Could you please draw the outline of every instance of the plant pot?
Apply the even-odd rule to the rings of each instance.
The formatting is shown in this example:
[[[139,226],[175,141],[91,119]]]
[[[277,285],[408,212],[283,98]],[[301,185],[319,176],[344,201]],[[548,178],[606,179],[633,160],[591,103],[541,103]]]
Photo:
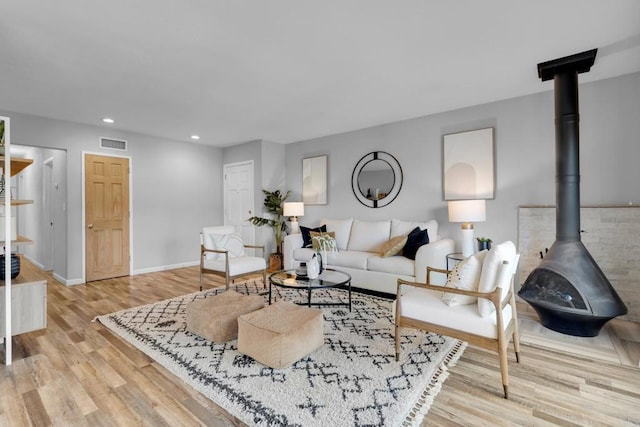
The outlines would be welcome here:
[[[272,270],[282,270],[283,268],[283,255],[280,253],[272,253],[271,255],[270,253],[270,258],[269,269]]]
[[[491,249],[491,242],[489,241],[478,241],[478,251],[487,250]]]
[[[19,275],[20,271],[20,260],[19,256],[15,254],[11,254],[11,279],[15,279]],[[0,280],[3,281],[5,280],[5,255],[0,255]]]

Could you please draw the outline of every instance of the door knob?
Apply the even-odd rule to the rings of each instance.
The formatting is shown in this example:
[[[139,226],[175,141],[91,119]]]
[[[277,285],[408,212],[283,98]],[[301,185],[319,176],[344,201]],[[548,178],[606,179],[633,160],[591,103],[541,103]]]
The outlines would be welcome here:
[[[90,224],[86,227],[89,229],[93,229],[93,224]]]

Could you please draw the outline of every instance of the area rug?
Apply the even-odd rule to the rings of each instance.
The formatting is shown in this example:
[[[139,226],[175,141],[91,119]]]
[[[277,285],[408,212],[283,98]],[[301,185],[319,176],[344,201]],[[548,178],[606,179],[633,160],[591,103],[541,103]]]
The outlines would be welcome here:
[[[466,344],[458,340],[410,329],[403,329],[400,361],[396,363],[394,352],[394,330],[391,306],[392,302],[383,298],[353,293],[351,313],[346,306],[323,308],[325,343],[321,348],[286,369],[277,370],[266,367],[237,351],[237,340],[216,344],[186,331],[185,308],[191,301],[215,295],[223,290],[212,289],[113,313],[95,318],[117,335],[142,351],[184,381],[248,425],[270,426],[283,425],[316,426],[385,425],[416,425],[420,423],[448,374],[447,370],[461,355]],[[313,301],[347,301],[347,292],[339,289],[317,290],[313,295]],[[248,281],[235,286],[236,292],[252,294],[264,291],[261,282]],[[277,299],[304,301],[306,296],[295,289],[276,291]]]

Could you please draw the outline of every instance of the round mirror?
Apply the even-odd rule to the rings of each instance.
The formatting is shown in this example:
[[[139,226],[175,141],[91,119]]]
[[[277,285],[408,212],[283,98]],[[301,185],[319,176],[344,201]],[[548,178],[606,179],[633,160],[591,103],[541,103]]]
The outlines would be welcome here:
[[[369,153],[361,158],[354,169],[352,177],[352,187],[354,194],[359,201],[366,206],[374,208],[378,208],[388,205],[396,198],[400,191],[402,184],[402,170],[398,161],[391,155],[385,152],[380,151]]]

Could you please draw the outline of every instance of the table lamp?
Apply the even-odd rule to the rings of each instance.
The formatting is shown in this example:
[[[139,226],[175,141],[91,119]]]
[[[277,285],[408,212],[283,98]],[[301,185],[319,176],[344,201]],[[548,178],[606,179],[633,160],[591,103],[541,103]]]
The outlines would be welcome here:
[[[291,227],[291,234],[295,234],[300,233],[300,230],[297,218],[299,216],[304,216],[304,202],[285,202],[283,209],[283,215],[286,217],[290,217]]]
[[[458,201],[448,201],[448,214],[450,222],[461,222],[462,244],[462,255],[469,258],[474,252],[474,246],[473,242],[474,232],[474,227],[472,222],[478,222],[485,221],[486,217],[486,205],[485,200],[458,200]]]

